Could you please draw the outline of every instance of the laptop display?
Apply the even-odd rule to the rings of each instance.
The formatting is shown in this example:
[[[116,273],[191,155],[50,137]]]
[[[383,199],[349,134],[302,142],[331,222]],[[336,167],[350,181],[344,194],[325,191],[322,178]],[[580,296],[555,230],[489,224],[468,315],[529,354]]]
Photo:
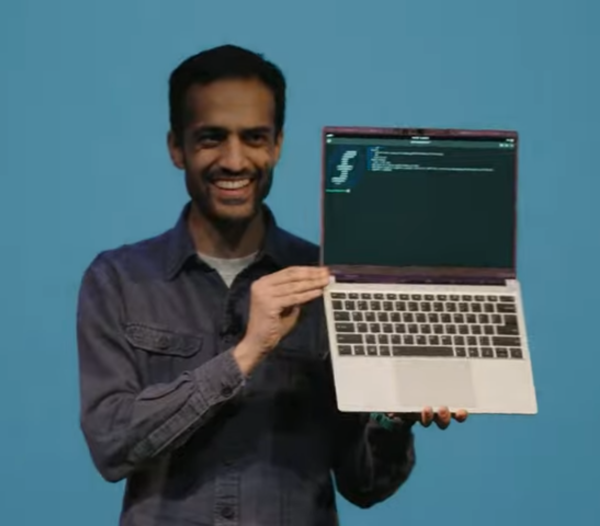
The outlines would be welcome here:
[[[515,266],[516,192],[518,136],[515,132],[486,132],[442,130],[427,130],[420,132],[408,130],[356,130],[328,128],[324,132],[324,165],[322,215],[322,263],[330,267],[345,266],[404,267],[496,270],[512,272]]]

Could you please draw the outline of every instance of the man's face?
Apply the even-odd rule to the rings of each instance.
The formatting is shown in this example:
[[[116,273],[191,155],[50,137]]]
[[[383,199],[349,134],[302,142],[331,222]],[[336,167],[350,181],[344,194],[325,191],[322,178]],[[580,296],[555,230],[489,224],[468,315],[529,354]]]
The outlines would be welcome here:
[[[177,144],[170,134],[169,147],[174,164],[185,171],[186,187],[199,213],[211,220],[219,222],[246,222],[254,217],[270,190],[274,166],[279,159],[281,144],[281,135],[276,135],[274,123],[275,111],[274,99],[271,91],[258,80],[222,80],[203,86],[194,86],[189,89],[187,97],[188,118],[181,144]]]

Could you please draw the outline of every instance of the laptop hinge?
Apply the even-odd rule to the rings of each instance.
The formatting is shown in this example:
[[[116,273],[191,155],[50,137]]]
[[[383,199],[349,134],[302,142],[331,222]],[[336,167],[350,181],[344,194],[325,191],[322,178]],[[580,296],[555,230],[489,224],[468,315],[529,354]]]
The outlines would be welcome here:
[[[338,283],[377,284],[423,284],[446,285],[482,285],[503,286],[510,280],[515,279],[514,272],[503,270],[480,271],[482,269],[468,270],[460,269],[448,272],[440,271],[401,269],[379,269],[382,271],[375,271],[333,268],[332,273],[334,281]]]

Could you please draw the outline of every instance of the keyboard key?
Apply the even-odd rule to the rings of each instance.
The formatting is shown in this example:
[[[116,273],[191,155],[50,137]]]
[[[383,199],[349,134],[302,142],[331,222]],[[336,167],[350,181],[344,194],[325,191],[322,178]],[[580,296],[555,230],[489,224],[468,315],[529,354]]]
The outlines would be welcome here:
[[[389,318],[387,313],[382,311],[380,311],[379,313],[378,311],[377,317],[378,321],[383,322],[387,322]]]
[[[353,323],[336,323],[335,326],[335,330],[339,333],[350,333],[355,332],[355,328]]]
[[[342,356],[352,355],[352,347],[349,345],[339,345],[338,348],[339,354]]]
[[[518,335],[519,333],[519,329],[517,325],[506,325],[504,326],[498,326],[496,327],[496,331],[498,335]]]
[[[522,352],[520,348],[511,348],[510,351],[511,358],[515,359],[519,359],[523,358]]]
[[[520,343],[520,338],[516,337],[510,337],[498,336],[492,338],[493,345],[499,347],[507,347],[520,346],[521,342]]]
[[[481,349],[481,353],[484,358],[493,358],[494,356],[493,349],[490,347],[485,347]]]
[[[514,304],[501,304],[503,303],[497,305],[497,312],[502,313],[516,313],[516,305]]]
[[[359,344],[363,343],[362,336],[361,334],[351,334],[341,333],[336,335],[337,343],[340,344]]]
[[[346,311],[335,311],[334,314],[334,319],[337,321],[349,321],[350,319],[350,313]]]
[[[452,347],[442,346],[392,346],[392,353],[394,356],[415,357],[453,357],[454,355]]]

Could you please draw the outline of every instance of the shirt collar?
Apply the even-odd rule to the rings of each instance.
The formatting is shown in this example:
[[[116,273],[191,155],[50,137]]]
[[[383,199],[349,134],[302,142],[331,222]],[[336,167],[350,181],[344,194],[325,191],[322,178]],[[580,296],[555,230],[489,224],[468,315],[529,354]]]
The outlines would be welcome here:
[[[184,207],[174,227],[166,234],[167,240],[166,265],[165,269],[167,279],[173,279],[184,267],[191,260],[197,260],[197,253],[188,224],[188,217],[192,203],[188,202]],[[295,260],[292,247],[293,235],[283,230],[277,225],[274,215],[268,206],[263,204],[263,214],[266,224],[265,238],[258,257],[270,260],[277,268],[284,268],[293,264]]]

